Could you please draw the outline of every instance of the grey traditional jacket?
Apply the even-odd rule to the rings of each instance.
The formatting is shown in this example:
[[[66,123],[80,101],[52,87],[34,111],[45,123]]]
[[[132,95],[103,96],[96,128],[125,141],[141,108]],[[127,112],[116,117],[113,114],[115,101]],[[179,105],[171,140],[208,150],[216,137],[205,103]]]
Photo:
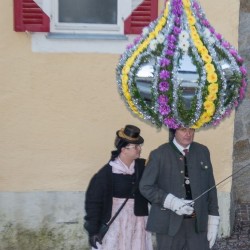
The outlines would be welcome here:
[[[151,153],[140,183],[140,192],[152,203],[147,225],[147,230],[154,232],[167,234],[170,236],[174,236],[179,229],[183,219],[183,216],[178,215],[169,209],[163,208],[163,203],[167,195],[170,193],[179,198],[185,198],[186,193],[184,183],[184,157],[176,150],[171,142],[162,145]],[[187,164],[193,200],[205,191],[214,186],[215,184],[209,150],[205,145],[194,142],[190,146],[188,155],[187,156]],[[216,187],[211,190],[195,202],[194,207],[196,214],[196,218],[197,232],[202,232],[207,231],[208,214],[209,215],[219,216],[218,208],[217,193]]]

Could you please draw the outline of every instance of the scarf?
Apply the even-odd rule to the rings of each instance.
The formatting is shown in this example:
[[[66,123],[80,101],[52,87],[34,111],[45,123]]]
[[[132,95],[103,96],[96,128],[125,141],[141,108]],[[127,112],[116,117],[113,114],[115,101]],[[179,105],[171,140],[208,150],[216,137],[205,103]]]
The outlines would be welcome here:
[[[135,167],[135,161],[133,161],[129,167],[124,163],[122,161],[119,157],[119,155],[114,161],[110,161],[109,164],[110,165],[112,166],[112,173],[121,174],[126,174],[130,175],[134,174],[135,170],[134,165]]]

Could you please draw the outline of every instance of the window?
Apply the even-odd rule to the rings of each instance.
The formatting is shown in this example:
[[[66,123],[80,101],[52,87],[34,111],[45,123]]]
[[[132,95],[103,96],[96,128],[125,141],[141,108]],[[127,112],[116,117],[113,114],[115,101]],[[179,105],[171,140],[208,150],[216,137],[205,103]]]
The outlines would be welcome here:
[[[125,49],[127,45],[133,42],[134,36],[141,33],[144,27],[157,18],[158,14],[158,0],[14,0],[14,30],[17,32],[31,32],[32,46],[32,51],[37,52],[85,52],[116,53],[121,54]]]
[[[125,12],[121,10],[124,9],[124,4],[130,1],[118,0],[54,0],[52,3],[52,16],[51,31],[54,32],[77,33],[84,33],[111,34],[123,34],[123,21]]]

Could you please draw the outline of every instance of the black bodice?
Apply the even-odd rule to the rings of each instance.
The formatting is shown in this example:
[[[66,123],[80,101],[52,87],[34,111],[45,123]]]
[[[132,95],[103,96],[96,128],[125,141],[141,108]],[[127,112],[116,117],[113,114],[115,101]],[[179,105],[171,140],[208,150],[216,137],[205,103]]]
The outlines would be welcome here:
[[[120,198],[134,198],[133,195],[133,190],[135,183],[135,174],[131,175],[117,174],[112,173],[113,181],[113,197]]]

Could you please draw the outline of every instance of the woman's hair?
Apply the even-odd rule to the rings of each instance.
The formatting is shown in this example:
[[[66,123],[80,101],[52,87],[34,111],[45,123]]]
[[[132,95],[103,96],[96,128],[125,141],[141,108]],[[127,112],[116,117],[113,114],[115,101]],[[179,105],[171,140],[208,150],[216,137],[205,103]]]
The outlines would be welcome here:
[[[110,160],[112,161],[116,159],[114,158],[117,158],[121,152],[121,150],[122,148],[127,146],[129,143],[121,138],[117,137],[116,138],[114,144],[116,148],[116,150],[112,151],[111,152],[111,158]]]

